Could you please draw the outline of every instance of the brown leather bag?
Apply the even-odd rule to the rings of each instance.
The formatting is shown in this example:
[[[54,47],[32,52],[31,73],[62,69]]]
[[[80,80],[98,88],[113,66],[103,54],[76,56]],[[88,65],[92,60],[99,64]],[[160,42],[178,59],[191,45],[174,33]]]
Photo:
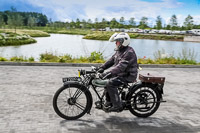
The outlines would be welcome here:
[[[165,80],[165,77],[160,77],[154,76],[148,73],[146,74],[148,75],[145,75],[139,74],[139,79],[143,82],[151,83],[155,83],[164,84]]]

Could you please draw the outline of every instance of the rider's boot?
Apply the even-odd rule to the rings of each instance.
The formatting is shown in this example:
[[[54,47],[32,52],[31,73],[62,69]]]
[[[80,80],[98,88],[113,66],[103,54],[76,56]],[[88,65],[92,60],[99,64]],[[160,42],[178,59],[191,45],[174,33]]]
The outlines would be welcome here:
[[[122,105],[120,106],[113,106],[107,110],[109,111],[107,112],[119,112],[123,111],[123,106]]]
[[[110,108],[112,105],[113,104],[109,101],[106,101],[104,104],[104,108]]]

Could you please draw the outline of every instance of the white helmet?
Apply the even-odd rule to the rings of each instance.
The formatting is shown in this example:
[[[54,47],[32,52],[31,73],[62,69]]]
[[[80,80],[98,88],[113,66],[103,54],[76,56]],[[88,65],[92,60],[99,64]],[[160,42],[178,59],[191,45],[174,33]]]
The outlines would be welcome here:
[[[122,33],[115,33],[110,37],[109,41],[112,42],[116,41],[120,41],[121,45],[120,47],[123,46],[125,47],[129,45],[130,43],[130,38],[128,34],[124,32],[120,32]]]

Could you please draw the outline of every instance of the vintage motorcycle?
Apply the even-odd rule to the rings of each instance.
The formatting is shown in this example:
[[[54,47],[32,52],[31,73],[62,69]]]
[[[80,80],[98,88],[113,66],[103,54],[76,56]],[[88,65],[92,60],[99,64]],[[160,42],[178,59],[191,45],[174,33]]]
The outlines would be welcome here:
[[[56,113],[61,117],[67,120],[73,120],[77,119],[81,117],[87,113],[89,114],[93,104],[93,99],[90,88],[94,90],[94,94],[96,94],[99,100],[95,102],[96,107],[106,112],[108,112],[107,108],[104,107],[105,101],[105,89],[103,89],[106,85],[109,79],[99,78],[99,74],[94,66],[91,71],[82,70],[78,70],[79,77],[69,77],[63,78],[63,86],[57,90],[53,98],[53,107]],[[163,100],[163,88],[165,80],[165,77],[155,77],[148,73],[147,75],[143,75],[139,74],[139,81],[131,83],[124,83],[120,86],[118,88],[119,93],[121,100],[123,104],[123,110],[128,110],[134,115],[138,117],[146,117],[150,116],[156,112],[159,107],[161,102],[167,102]]]

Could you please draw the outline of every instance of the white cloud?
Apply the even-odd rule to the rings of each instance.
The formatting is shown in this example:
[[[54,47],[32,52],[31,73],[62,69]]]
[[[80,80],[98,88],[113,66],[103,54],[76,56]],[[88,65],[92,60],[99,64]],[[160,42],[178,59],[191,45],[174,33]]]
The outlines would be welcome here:
[[[200,24],[200,15],[191,16],[195,19],[192,20],[194,20],[194,24]]]
[[[170,9],[174,9],[182,6],[184,4],[182,3],[181,3],[176,0],[162,0],[159,2],[148,2],[140,0],[86,0],[50,0],[46,1],[42,0],[28,0],[32,5],[42,7],[45,15],[47,11],[51,10],[52,14],[46,14],[49,16],[47,17],[52,16],[58,20],[64,21],[65,20],[74,20],[78,17],[81,21],[83,19],[87,20],[89,18],[93,20],[98,17],[100,21],[102,18],[106,18],[108,20],[112,20],[110,19],[114,18],[118,19],[123,16],[127,21],[130,17],[134,17],[136,21],[138,21],[144,16],[155,19],[159,15],[163,18],[167,16],[168,14],[166,10]],[[172,13],[170,16],[167,17],[171,17]],[[163,19],[166,20],[168,19]]]

